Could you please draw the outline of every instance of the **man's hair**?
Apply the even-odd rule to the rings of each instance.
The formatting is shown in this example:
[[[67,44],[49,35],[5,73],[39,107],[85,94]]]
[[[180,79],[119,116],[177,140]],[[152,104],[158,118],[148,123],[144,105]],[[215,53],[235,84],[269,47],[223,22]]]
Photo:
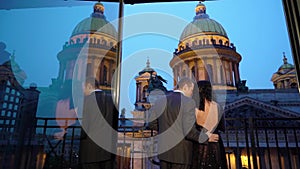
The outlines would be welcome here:
[[[192,87],[192,86],[194,83],[195,82],[191,79],[187,77],[183,77],[185,78],[180,79],[178,83],[177,84],[177,89],[182,89],[184,85],[187,85],[188,87]]]
[[[97,80],[93,77],[88,77],[87,79],[86,77],[85,85],[91,84],[89,85],[91,85],[95,88],[99,88],[99,84]]]

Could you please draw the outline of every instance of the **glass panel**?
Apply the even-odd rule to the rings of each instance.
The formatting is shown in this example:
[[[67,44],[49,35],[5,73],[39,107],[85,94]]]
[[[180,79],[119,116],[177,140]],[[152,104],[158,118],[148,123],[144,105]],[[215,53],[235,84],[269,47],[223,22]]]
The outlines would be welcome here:
[[[24,3],[13,0],[9,3],[0,4],[1,27],[0,34],[1,38],[0,45],[0,77],[1,85],[3,80],[8,87],[0,87],[0,100],[11,101],[7,103],[1,103],[1,115],[5,116],[4,109],[8,108],[15,111],[6,115],[18,119],[2,121],[2,128],[6,128],[5,132],[1,133],[0,147],[8,146],[0,154],[0,168],[69,168],[78,168],[79,143],[81,130],[80,123],[76,118],[83,115],[76,112],[78,104],[82,104],[83,93],[82,88],[86,75],[86,62],[91,63],[91,75],[97,76],[97,81],[103,73],[99,67],[99,62],[103,59],[103,55],[108,55],[112,58],[105,59],[103,63],[106,67],[107,80],[101,81],[102,85],[109,88],[112,82],[112,70],[116,70],[116,53],[119,3],[88,1],[67,1],[59,0]],[[22,155],[26,159],[31,158],[24,163],[16,154],[19,140],[24,140],[24,147],[31,150]],[[65,133],[64,127],[68,127],[67,137],[69,141],[62,143],[61,141]],[[12,94],[4,97],[4,92]],[[65,157],[61,158],[62,152],[66,153]],[[52,118],[36,120],[36,118]],[[4,159],[11,162],[5,164]],[[10,128],[10,123],[16,128]],[[23,132],[25,138],[20,138]],[[53,145],[55,153],[51,152]],[[72,136],[72,129],[76,131]],[[61,144],[55,146],[59,140]],[[8,77],[3,78],[3,73]],[[55,158],[57,153],[60,158]],[[73,142],[68,138],[74,138]],[[38,121],[40,126],[36,127]],[[64,118],[64,120],[57,119]]]
[[[13,2],[0,4],[1,27],[0,36],[0,82],[5,85],[0,86],[0,99],[8,102],[1,102],[1,126],[0,147],[5,147],[0,154],[0,168],[32,168],[78,168],[80,163],[79,149],[82,138],[82,118],[89,107],[85,95],[89,95],[95,91],[83,90],[92,88],[84,83],[92,77],[101,90],[109,95],[111,90],[115,88],[115,78],[118,68],[117,59],[119,26],[123,26],[122,33],[122,52],[120,102],[118,107],[120,119],[118,129],[119,133],[117,148],[117,168],[159,168],[155,160],[148,160],[148,154],[156,156],[159,141],[151,135],[161,134],[144,126],[152,112],[151,107],[156,104],[156,100],[176,89],[179,80],[189,76],[195,81],[207,80],[211,82],[213,93],[212,99],[220,105],[213,112],[224,112],[226,128],[219,125],[218,129],[224,130],[220,136],[224,141],[229,168],[240,168],[244,167],[263,168],[267,166],[286,168],[299,168],[299,146],[300,135],[299,123],[300,101],[292,56],[281,1],[252,1],[248,3],[229,0],[224,1],[145,3],[124,6],[123,25],[119,25],[118,14],[119,7],[118,3],[103,2],[54,0],[50,2],[29,3]],[[24,152],[20,157],[19,146],[31,152]],[[105,130],[104,136],[108,137],[112,132]],[[286,155],[278,161],[277,154]],[[17,145],[20,140],[24,141],[23,147]],[[256,157],[252,151],[249,147],[255,147]],[[196,105],[204,104],[196,99]],[[208,131],[213,133],[214,126]],[[191,116],[195,122],[197,116]],[[160,92],[152,93],[156,89]],[[90,118],[97,122],[97,118]],[[5,114],[7,110],[13,111]]]

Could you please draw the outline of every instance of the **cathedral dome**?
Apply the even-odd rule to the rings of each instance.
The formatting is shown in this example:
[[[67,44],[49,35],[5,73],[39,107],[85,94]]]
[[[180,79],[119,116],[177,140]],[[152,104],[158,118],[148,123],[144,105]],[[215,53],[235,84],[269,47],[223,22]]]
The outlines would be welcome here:
[[[199,3],[195,8],[196,14],[196,16],[195,16],[193,21],[186,26],[181,35],[180,40],[182,40],[190,36],[191,35],[200,33],[209,34],[217,34],[223,36],[227,38],[227,34],[225,30],[221,24],[214,20],[209,18],[209,15],[206,14],[206,9],[205,5],[200,2]]]
[[[72,37],[73,36],[80,34],[88,34],[96,32],[107,34],[117,39],[117,32],[115,28],[112,24],[107,21],[104,15],[104,7],[102,3],[96,3],[94,6],[94,11],[91,15],[91,16],[81,21],[74,29],[72,33]]]
[[[295,66],[287,62],[287,59],[284,52],[283,55],[283,61],[284,63],[279,67],[277,72],[276,72],[272,75],[271,80],[272,81],[275,88],[278,89],[293,88],[297,88],[297,82]]]

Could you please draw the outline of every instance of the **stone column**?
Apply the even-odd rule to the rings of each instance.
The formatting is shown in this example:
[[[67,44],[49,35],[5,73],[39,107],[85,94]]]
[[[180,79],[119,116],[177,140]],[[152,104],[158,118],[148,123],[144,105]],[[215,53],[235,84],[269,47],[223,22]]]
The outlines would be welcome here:
[[[233,69],[232,62],[229,61],[229,65],[230,75],[230,83],[233,84],[233,78],[232,74],[233,72],[232,67]]]
[[[113,71],[112,73],[113,64],[113,60],[111,60],[109,61],[109,65],[108,76],[107,83],[110,84],[112,83],[112,75]]]
[[[212,73],[214,77],[212,78],[215,80],[213,80],[215,84],[218,84],[219,82],[219,73],[217,64],[215,55],[212,59],[213,59],[213,63],[212,70],[213,68],[212,72],[214,73]]]
[[[199,80],[198,75],[198,61],[197,63],[198,59],[196,57],[194,60],[194,67],[195,77],[194,77],[196,80],[197,82]]]
[[[178,65],[176,65],[175,67],[174,65],[173,72],[173,78],[174,76],[173,82],[175,83],[173,83],[175,87],[177,85],[178,79],[178,68],[179,70]]]
[[[240,80],[238,76],[237,65],[236,63],[233,64],[234,68],[234,72],[235,80],[235,84],[237,84]]]
[[[100,76],[99,79],[99,83],[102,84],[104,83],[103,78],[104,80],[103,76],[104,78],[104,60],[103,58],[100,62],[100,69],[99,67],[100,70],[100,74],[99,72]]]

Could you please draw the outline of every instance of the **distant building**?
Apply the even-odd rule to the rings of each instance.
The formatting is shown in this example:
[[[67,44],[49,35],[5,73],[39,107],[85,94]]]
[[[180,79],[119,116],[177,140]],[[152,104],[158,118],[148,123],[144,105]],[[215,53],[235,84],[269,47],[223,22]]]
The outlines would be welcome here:
[[[25,163],[29,166],[35,166],[34,162],[26,157],[30,155],[37,155],[39,148],[37,145],[32,147],[29,145],[36,140],[34,139],[36,132],[36,121],[35,119],[37,110],[37,106],[40,92],[38,91],[36,86],[33,84],[27,89],[23,88],[22,85],[26,78],[26,74],[15,61],[15,56],[5,51],[5,44],[0,41],[0,56],[1,60],[0,71],[0,108],[1,112],[0,117],[0,144],[1,148],[0,153],[0,168],[7,169],[16,166],[24,166],[21,168],[25,168]]]
[[[278,69],[278,71],[274,73],[271,79],[271,80],[273,83],[275,89],[285,89],[294,88],[298,88],[296,75],[296,71],[295,66],[287,62],[287,59],[284,53],[283,56],[283,65],[281,65]]]

